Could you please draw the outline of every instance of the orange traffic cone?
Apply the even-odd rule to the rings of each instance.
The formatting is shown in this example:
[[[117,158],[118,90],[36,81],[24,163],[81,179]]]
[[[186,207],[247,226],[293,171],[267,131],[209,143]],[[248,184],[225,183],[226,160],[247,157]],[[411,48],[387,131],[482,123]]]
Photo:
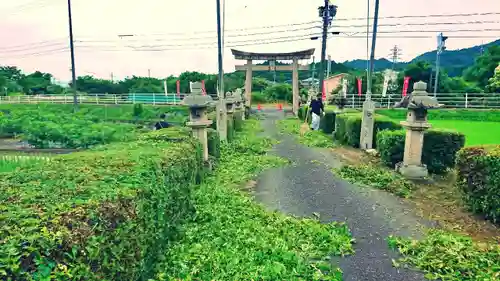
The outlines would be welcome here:
[[[282,111],[283,110],[283,106],[280,102],[280,104],[278,104],[278,110]]]
[[[260,110],[261,112],[262,108],[260,104],[258,104],[257,108],[259,112]]]

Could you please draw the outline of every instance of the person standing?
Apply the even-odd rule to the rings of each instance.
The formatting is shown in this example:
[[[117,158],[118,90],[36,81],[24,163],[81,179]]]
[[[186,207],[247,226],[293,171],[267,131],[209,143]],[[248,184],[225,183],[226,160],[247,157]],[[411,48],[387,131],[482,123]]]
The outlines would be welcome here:
[[[310,106],[309,106],[312,118],[311,123],[311,129],[314,130],[319,130],[321,116],[324,111],[324,104],[323,106],[321,95],[317,95],[316,99],[311,100]]]

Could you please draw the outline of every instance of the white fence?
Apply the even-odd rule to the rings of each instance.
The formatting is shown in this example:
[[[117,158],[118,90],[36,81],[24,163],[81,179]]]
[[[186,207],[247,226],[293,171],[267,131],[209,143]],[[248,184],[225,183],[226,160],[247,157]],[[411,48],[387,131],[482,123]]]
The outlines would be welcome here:
[[[179,105],[186,95],[187,94],[179,94],[173,93],[169,94],[161,93],[132,93],[128,94],[81,94],[77,95],[78,103],[83,104],[93,104],[97,105],[104,104],[110,105],[143,103],[155,105]],[[6,104],[10,103],[21,104],[36,104],[41,103],[64,104],[69,104],[73,103],[74,95],[38,95],[32,96],[24,95],[22,96],[0,96],[0,104]],[[213,99],[217,99],[216,95],[211,95]]]
[[[500,109],[500,94],[490,93],[486,94],[482,93],[437,93],[436,97],[440,104],[443,104],[445,108],[461,108],[484,109]],[[389,95],[385,97],[377,96],[372,96],[372,100],[376,103],[376,108],[389,108],[402,99],[401,95]],[[352,95],[347,98],[347,103],[346,107],[353,108],[362,108],[362,106],[365,96]]]

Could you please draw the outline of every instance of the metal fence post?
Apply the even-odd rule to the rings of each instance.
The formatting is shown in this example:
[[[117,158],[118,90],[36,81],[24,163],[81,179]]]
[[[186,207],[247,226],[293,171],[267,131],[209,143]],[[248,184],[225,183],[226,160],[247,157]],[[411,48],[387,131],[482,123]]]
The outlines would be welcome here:
[[[468,108],[468,93],[465,93],[465,108]]]
[[[136,100],[135,93],[132,93],[132,101],[134,105],[136,102]]]
[[[156,94],[154,92],[153,95],[153,105],[156,105],[156,99],[155,98]]]
[[[96,102],[97,105],[99,105],[99,98],[98,94],[95,94]]]
[[[118,104],[117,96],[115,93],[114,98],[115,104]]]

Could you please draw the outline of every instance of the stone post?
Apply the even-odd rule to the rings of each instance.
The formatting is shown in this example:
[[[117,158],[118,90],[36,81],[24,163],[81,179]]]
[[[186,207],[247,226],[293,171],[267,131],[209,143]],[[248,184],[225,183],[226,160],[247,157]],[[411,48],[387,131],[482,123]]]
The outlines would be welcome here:
[[[294,58],[293,60],[292,69],[292,89],[293,101],[292,110],[294,115],[297,116],[299,107],[299,85],[298,64],[298,59]]]
[[[246,72],[245,89],[246,106],[250,108],[251,107],[251,103],[252,83],[252,60],[250,59],[247,60],[246,68]]]
[[[424,132],[431,127],[427,119],[427,110],[440,107],[439,103],[426,92],[427,84],[423,82],[418,82],[414,84],[414,90],[407,99],[408,107],[407,118],[405,121],[401,121],[401,124],[406,130],[404,157],[403,162],[397,164],[395,169],[405,177],[411,179],[422,179],[428,176],[428,172],[427,168],[422,162],[422,152],[424,140]]]
[[[231,122],[234,120],[234,116],[235,106],[236,101],[233,95],[233,93],[229,92],[227,93],[226,94],[226,98],[225,102],[226,106],[227,117]]]
[[[371,98],[367,98],[363,103],[362,118],[362,122],[360,136],[360,148],[364,150],[368,150],[373,148],[373,142],[374,128],[375,116],[374,118],[375,110],[375,105]]]
[[[235,110],[239,112],[240,112],[242,120],[245,120],[245,115],[243,101],[244,103],[242,96],[241,89],[237,88],[233,94],[233,95],[235,103]]]
[[[208,107],[212,105],[212,98],[208,95],[202,95],[201,84],[202,83],[196,82],[192,84],[192,90],[191,94],[186,96],[183,101],[183,104],[189,107],[190,115],[190,121],[186,125],[192,129],[193,133],[193,137],[197,138],[200,142],[202,146],[203,150],[203,159],[208,162],[208,151],[207,128],[212,124],[212,120],[208,120],[206,112]]]

